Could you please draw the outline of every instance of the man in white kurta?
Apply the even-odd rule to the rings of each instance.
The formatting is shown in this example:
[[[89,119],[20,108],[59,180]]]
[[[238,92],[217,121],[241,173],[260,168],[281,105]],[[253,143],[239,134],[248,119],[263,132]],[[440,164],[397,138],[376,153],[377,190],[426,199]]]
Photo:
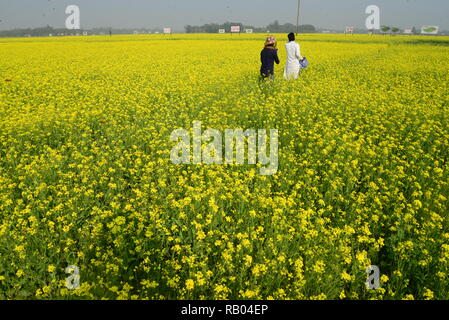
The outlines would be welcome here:
[[[294,80],[298,79],[300,72],[300,64],[299,60],[302,59],[300,51],[300,45],[295,42],[295,35],[292,33],[288,35],[290,41],[286,44],[287,58],[287,62],[285,67],[284,74],[285,79],[290,80]]]

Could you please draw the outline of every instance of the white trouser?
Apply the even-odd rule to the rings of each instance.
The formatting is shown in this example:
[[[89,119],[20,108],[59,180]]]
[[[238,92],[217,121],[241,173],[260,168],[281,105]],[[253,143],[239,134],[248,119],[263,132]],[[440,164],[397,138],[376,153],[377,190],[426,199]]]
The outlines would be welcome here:
[[[284,70],[284,78],[287,80],[296,80],[299,78],[300,70],[299,60],[298,63],[292,64],[287,64]]]

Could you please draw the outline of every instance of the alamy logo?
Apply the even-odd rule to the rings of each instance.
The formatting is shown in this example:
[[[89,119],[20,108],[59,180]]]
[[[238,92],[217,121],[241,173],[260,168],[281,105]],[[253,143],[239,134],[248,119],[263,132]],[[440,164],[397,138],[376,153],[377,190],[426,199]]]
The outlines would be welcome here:
[[[80,21],[80,10],[78,6],[76,5],[71,5],[66,8],[66,14],[69,15],[66,19],[66,28],[70,30],[78,30],[81,28]]]
[[[369,266],[366,270],[367,275],[368,273],[368,277],[366,281],[366,286],[368,290],[376,290],[380,289],[380,270],[378,266],[372,265],[373,266]]]
[[[249,129],[244,131],[243,129],[225,129],[224,134],[220,131],[215,129],[209,129],[203,132],[201,122],[195,121],[193,124],[193,140],[189,131],[184,129],[178,129],[172,132],[170,140],[178,143],[172,149],[170,158],[173,164],[191,164],[198,165],[202,164],[209,165],[234,164],[241,165],[245,165],[245,148],[247,151],[247,164],[252,165],[260,164],[260,175],[275,175],[278,170],[278,130],[271,129],[269,138],[266,129],[261,129],[257,130]],[[223,148],[223,141],[225,145]]]
[[[65,274],[66,273],[71,275],[66,279],[66,287],[70,290],[80,289],[80,269],[76,266],[70,265],[72,266],[68,266],[65,270]]]
[[[366,19],[366,28],[369,30],[379,30],[380,28],[380,8],[376,5],[371,5],[366,8],[365,14],[369,15]]]

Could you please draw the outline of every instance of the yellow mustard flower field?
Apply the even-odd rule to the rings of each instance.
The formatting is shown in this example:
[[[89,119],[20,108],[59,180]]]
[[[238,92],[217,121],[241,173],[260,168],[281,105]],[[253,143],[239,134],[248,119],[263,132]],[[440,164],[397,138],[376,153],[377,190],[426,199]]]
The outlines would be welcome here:
[[[0,299],[431,299],[449,299],[449,42],[446,38],[390,36],[299,35],[302,53],[311,62],[298,81],[283,80],[286,35],[278,35],[281,65],[276,67],[276,81],[259,82],[260,54],[266,35],[247,35],[153,35],[10,39],[0,39]],[[190,131],[194,121],[201,121],[203,128],[277,129],[279,133],[279,169],[274,176],[260,176],[257,165],[174,165],[169,157],[174,144],[169,135],[179,127]],[[371,291],[366,284],[369,266],[379,266],[381,287]],[[67,266],[79,268],[79,287],[67,286]]]

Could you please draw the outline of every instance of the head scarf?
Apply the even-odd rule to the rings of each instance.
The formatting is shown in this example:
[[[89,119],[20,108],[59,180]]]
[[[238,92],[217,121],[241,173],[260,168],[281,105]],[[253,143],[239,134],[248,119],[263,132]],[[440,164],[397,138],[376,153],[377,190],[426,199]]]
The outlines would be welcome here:
[[[265,46],[267,47],[268,46],[276,47],[277,41],[273,36],[269,36],[269,38],[268,36],[265,42]]]

